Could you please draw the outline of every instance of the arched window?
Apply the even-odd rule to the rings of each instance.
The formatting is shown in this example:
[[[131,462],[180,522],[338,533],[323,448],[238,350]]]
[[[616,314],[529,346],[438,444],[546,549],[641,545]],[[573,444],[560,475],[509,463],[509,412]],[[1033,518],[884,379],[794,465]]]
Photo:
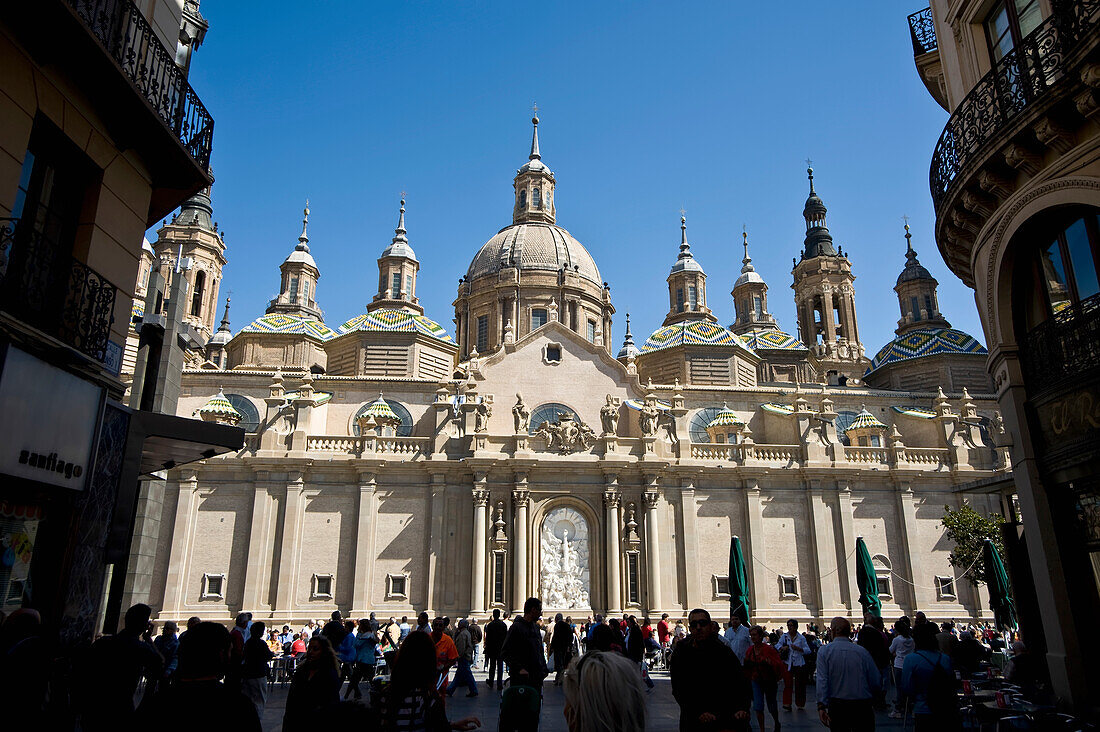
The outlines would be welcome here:
[[[290,302],[296,302],[297,300],[299,285],[298,279],[296,276],[292,276],[289,281],[288,298]]]
[[[520,190],[519,202],[520,208],[526,208],[527,204],[527,193],[526,189]]]
[[[854,421],[858,417],[858,413],[850,411],[840,411],[834,422],[838,438],[843,445],[850,445],[849,439],[844,432]]]
[[[195,275],[191,308],[191,315],[197,317],[201,317],[202,304],[205,286],[205,271],[199,270]]]
[[[889,559],[885,556],[881,554],[877,554],[872,557],[872,562],[876,576],[879,596],[892,599],[891,578],[892,565]]]
[[[242,415],[242,419],[238,426],[244,429],[246,433],[253,433],[257,431],[260,421],[260,416],[257,408],[252,401],[245,396],[233,393],[227,393],[225,396],[232,406]]]
[[[1014,288],[1019,297],[1013,298],[1021,308],[1019,323],[1027,333],[1051,318],[1060,321],[1077,317],[1095,306],[1094,299],[1100,292],[1098,265],[1100,265],[1100,234],[1096,209],[1071,208],[1059,210],[1033,223],[1015,237],[1025,247],[1035,247],[1021,252],[1022,265],[1016,269],[1019,273]]]
[[[537,430],[539,426],[545,422],[553,423],[558,420],[560,414],[566,414],[571,415],[574,420],[580,421],[579,417],[575,411],[569,407],[559,403],[546,403],[533,410],[529,422],[529,433],[533,434]]]
[[[539,187],[535,187],[532,192],[532,206],[535,208],[541,208],[541,195]]]
[[[406,437],[411,436],[413,428],[413,423],[411,415],[407,408],[399,402],[394,400],[389,399],[382,397],[386,404],[401,418],[401,424],[396,428],[394,436],[401,437]],[[358,418],[367,411],[373,402],[373,401],[361,406],[354,416],[352,420],[351,430],[354,435],[360,436],[361,432],[358,424]]]

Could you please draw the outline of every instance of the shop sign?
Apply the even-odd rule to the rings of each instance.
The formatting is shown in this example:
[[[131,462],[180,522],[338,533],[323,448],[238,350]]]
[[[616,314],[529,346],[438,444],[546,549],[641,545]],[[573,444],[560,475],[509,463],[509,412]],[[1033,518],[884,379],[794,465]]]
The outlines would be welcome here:
[[[0,473],[76,490],[83,490],[90,470],[93,444],[104,394],[100,387],[43,361],[14,347],[9,347],[3,360],[3,371],[0,375],[0,417],[6,426],[8,438],[0,443]]]

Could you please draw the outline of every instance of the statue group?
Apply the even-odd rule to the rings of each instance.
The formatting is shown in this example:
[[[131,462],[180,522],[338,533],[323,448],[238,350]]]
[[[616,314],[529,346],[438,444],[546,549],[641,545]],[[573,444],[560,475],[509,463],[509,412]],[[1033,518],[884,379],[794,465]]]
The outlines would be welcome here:
[[[542,566],[540,578],[542,600],[548,609],[590,609],[587,524],[581,515],[572,508],[562,507],[549,512],[544,520],[541,538]]]

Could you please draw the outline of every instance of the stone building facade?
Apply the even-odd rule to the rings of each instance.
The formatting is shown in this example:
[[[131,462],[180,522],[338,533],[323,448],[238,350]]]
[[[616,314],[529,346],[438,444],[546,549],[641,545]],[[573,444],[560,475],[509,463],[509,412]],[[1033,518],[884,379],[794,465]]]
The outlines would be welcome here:
[[[312,312],[270,312],[214,347],[228,356],[185,371],[179,412],[244,426],[249,436],[241,453],[169,471],[163,504],[157,506],[157,548],[141,590],[163,619],[230,618],[241,609],[278,622],[325,616],[335,608],[347,614],[410,615],[417,611],[482,616],[497,607],[516,612],[530,594],[575,617],[597,612],[680,615],[696,605],[729,616],[728,556],[731,537],[740,536],[749,568],[753,617],[769,622],[860,615],[855,575],[855,541],[862,535],[874,555],[887,616],[922,610],[934,618],[986,617],[983,596],[951,565],[940,519],[945,505],[959,506],[958,485],[1009,471],[995,406],[986,392],[938,389],[891,390],[862,384],[862,350],[844,362],[849,376],[840,383],[811,348],[784,332],[753,298],[767,290],[748,257],[735,291],[737,318],[732,330],[718,324],[702,264],[692,255],[683,219],[680,248],[669,273],[669,316],[639,347],[630,329],[616,358],[608,344],[613,306],[594,259],[579,241],[556,225],[555,177],[541,160],[536,129],[529,161],[516,173],[513,221],[477,252],[455,298],[455,338],[425,316],[413,293],[421,263],[412,251],[402,209],[394,240],[379,259],[379,292],[366,312],[333,329]],[[821,341],[857,343],[854,300],[847,298],[843,325]],[[915,368],[936,368],[939,351],[912,359]],[[979,509],[996,510],[996,499],[976,498]]]

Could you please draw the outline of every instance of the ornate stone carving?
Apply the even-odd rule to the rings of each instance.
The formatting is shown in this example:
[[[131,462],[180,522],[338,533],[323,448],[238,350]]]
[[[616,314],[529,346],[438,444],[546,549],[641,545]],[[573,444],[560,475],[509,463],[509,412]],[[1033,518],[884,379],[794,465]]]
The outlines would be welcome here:
[[[566,454],[589,449],[596,441],[596,434],[592,429],[583,423],[574,419],[572,414],[564,413],[559,413],[556,422],[544,422],[534,431],[534,436],[542,438],[546,442],[547,450],[555,451]]]
[[[626,509],[625,528],[625,539],[627,543],[637,545],[640,541],[640,537],[637,530],[638,526],[635,516],[636,512],[636,506],[632,501]]]
[[[487,506],[489,498],[489,491],[484,488],[474,488],[472,491],[472,496],[473,502],[476,507],[482,508]]]
[[[488,421],[492,414],[492,409],[490,404],[485,401],[480,401],[475,408],[475,433],[484,433],[488,431]]]
[[[513,503],[515,507],[524,507],[528,504],[529,498],[529,490],[525,487],[515,487],[512,492]]]
[[[621,504],[621,493],[619,490],[612,488],[607,488],[603,495],[605,508],[619,508]]]
[[[540,593],[545,607],[553,609],[590,608],[589,544],[587,523],[582,515],[574,509],[562,506],[546,514],[540,535],[541,558]]]
[[[495,515],[493,523],[492,540],[499,548],[505,545],[508,541],[506,530],[506,523],[504,519],[504,512],[505,506],[503,501],[498,501],[495,510]]]
[[[523,434],[527,432],[529,426],[530,412],[524,403],[521,394],[517,393],[517,401],[512,410],[514,422],[515,434]]]
[[[654,490],[648,490],[642,494],[643,501],[647,510],[654,510],[657,508],[660,497],[659,491]]]
[[[650,437],[656,434],[659,424],[659,419],[662,410],[656,404],[656,400],[654,396],[650,394],[639,411],[639,425],[644,436]]]
[[[617,401],[609,393],[606,397],[606,404],[601,409],[600,413],[601,417],[602,435],[615,435],[617,432],[617,424],[619,417],[619,407]]]

